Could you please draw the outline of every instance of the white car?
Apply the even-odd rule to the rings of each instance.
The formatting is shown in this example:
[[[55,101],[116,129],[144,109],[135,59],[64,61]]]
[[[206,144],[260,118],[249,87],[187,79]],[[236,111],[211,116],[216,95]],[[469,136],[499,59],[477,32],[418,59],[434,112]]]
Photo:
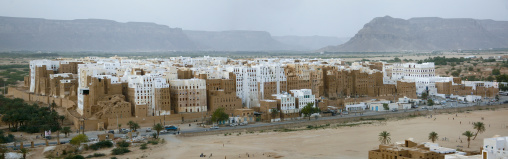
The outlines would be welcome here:
[[[217,126],[212,126],[211,129],[219,129],[219,127]]]
[[[147,132],[151,132],[153,130],[151,128],[147,128],[146,131]]]

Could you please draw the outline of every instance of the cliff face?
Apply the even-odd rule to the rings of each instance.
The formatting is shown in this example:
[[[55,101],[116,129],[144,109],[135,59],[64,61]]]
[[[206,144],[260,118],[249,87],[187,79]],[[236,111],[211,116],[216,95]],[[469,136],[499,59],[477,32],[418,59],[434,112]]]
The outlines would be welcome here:
[[[319,51],[331,51],[335,52],[352,51],[362,51],[371,52],[411,50],[439,50],[460,49],[497,48],[508,47],[508,22],[504,22],[488,20],[462,19],[423,18],[414,18],[407,20],[388,17],[379,17],[366,24],[352,39],[342,45],[326,47]]]
[[[36,50],[61,51],[151,51],[174,50],[191,50],[201,48],[188,38],[181,29],[150,23],[128,22],[130,23],[119,23],[114,21],[90,19],[84,20],[52,20],[29,18],[22,18],[0,17],[0,50],[27,50],[31,51]]]
[[[192,40],[205,47],[205,50],[228,51],[258,51],[291,50],[295,48],[289,45],[280,42],[272,38],[269,32],[261,31],[220,31],[216,32],[212,31],[184,31],[185,34]]]

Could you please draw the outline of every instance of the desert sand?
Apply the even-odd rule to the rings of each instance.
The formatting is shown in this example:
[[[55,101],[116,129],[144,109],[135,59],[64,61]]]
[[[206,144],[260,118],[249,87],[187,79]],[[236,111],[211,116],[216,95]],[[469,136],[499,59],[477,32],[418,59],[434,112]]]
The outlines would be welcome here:
[[[316,130],[306,130],[287,132],[280,132],[266,131],[262,133],[258,132],[238,135],[233,132],[231,136],[215,135],[192,137],[166,136],[167,143],[162,146],[151,146],[152,150],[138,151],[122,156],[118,158],[139,158],[144,155],[149,158],[198,158],[201,153],[205,154],[207,159],[211,153],[213,158],[325,158],[362,159],[368,157],[368,151],[379,146],[378,133],[385,130],[391,133],[391,143],[411,138],[418,142],[430,142],[427,135],[432,131],[439,133],[439,141],[435,141],[442,146],[467,150],[479,150],[483,143],[483,138],[488,138],[497,135],[508,136],[508,109],[498,109],[494,111],[490,110],[476,111],[468,113],[448,114],[433,115],[433,117],[418,117],[400,120],[376,121],[371,124],[367,124],[351,127],[334,127]],[[467,139],[460,135],[467,130],[474,131],[471,122],[484,122],[486,126],[486,131],[478,135],[477,139],[471,141],[471,147],[467,149]],[[448,141],[441,141],[445,136]]]
[[[158,159],[173,158],[177,159],[198,158],[202,152],[208,159],[211,153],[213,158],[225,158],[229,159],[238,158],[316,158],[363,159],[368,157],[368,151],[379,146],[378,135],[381,131],[389,131],[392,143],[411,138],[418,142],[430,142],[427,135],[433,131],[438,133],[439,139],[438,143],[442,146],[452,148],[460,148],[464,150],[478,151],[483,144],[483,138],[488,138],[497,135],[508,136],[508,109],[497,109],[495,110],[486,110],[453,114],[443,114],[433,115],[432,118],[424,116],[398,120],[392,119],[385,121],[374,121],[370,124],[366,124],[350,127],[337,127],[336,124],[331,124],[330,128],[314,130],[303,130],[287,132],[279,132],[269,131],[238,134],[233,132],[231,136],[214,135],[191,137],[185,137],[170,135],[160,136],[166,138],[166,144],[150,145],[148,150],[141,150],[137,147],[130,147],[133,152],[115,157],[120,159],[149,158]],[[471,148],[467,148],[467,139],[460,135],[467,130],[474,131],[471,122],[484,122],[486,126],[486,131],[478,136],[477,140],[471,140]],[[100,151],[104,153],[109,154],[110,149]],[[37,152],[33,152],[30,157],[35,157]],[[446,137],[448,141],[441,141]],[[111,158],[110,154],[104,158]],[[90,152],[82,156],[94,153]]]

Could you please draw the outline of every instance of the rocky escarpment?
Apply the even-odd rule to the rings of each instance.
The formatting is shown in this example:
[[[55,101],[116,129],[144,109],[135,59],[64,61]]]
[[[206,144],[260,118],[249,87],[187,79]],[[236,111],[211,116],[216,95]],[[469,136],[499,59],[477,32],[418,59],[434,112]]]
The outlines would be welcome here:
[[[37,51],[41,50],[54,51],[154,51],[177,50],[192,50],[201,48],[186,36],[180,28],[171,28],[167,26],[150,23],[131,22],[123,23],[107,20],[90,19],[76,20],[52,20],[29,18],[0,17],[0,50],[22,50]]]
[[[322,48],[318,51],[343,52],[377,52],[392,51],[415,50],[439,50],[462,49],[477,49],[504,48],[508,47],[508,22],[488,20],[462,19],[424,18],[414,18],[407,20],[388,17],[379,17],[366,24],[352,39],[341,45]]]

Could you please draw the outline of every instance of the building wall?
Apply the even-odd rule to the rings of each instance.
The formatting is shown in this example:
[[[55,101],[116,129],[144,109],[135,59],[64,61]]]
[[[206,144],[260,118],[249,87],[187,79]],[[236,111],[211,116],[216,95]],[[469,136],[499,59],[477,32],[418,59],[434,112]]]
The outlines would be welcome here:
[[[416,91],[416,86],[414,82],[411,82],[397,81],[397,95],[402,96],[406,96],[406,97],[415,99],[417,98]]]
[[[220,108],[224,108],[225,113],[230,114],[234,113],[234,110],[243,108],[242,107],[242,102],[240,98],[236,96],[236,93],[232,92],[227,93],[223,90],[219,90],[215,91],[210,91],[207,98],[208,98],[208,111],[213,113],[216,109]]]
[[[206,81],[202,79],[188,79],[186,80],[171,80],[170,82],[171,102],[171,106],[172,110],[176,113],[184,113],[207,112],[206,85]]]

